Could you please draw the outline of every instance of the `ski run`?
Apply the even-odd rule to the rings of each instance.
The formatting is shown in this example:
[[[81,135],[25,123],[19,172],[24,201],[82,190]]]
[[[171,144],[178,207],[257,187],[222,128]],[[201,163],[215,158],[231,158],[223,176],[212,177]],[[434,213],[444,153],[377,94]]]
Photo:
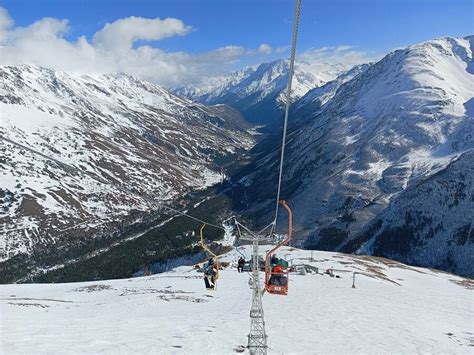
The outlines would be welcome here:
[[[133,353],[150,354],[228,354],[239,352],[249,353],[246,349],[251,298],[248,272],[237,273],[236,261],[241,254],[250,256],[252,247],[246,246],[222,256],[221,263],[228,266],[221,271],[216,291],[207,291],[204,287],[203,276],[192,265],[179,267],[165,273],[131,279],[61,284],[22,284],[0,285],[0,354],[57,354],[62,353],[113,354]],[[287,297],[265,294],[263,298],[269,354],[374,354],[389,353],[472,354],[474,350],[474,304],[472,280],[434,270],[412,267],[387,259],[319,251],[314,252],[285,247],[279,253],[293,265],[306,265],[306,275],[296,272],[290,274],[289,293]],[[354,272],[360,272],[354,276],[356,288],[352,288]],[[269,248],[264,246],[261,252]]]

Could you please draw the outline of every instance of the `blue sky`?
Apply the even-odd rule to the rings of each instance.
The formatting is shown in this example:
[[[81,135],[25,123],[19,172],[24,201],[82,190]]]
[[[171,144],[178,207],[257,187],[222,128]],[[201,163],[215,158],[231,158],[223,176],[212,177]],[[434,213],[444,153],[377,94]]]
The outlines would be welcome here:
[[[51,17],[70,20],[71,26],[70,38],[85,35],[89,38],[106,23],[132,15],[153,18],[175,17],[192,26],[195,30],[186,37],[167,39],[155,44],[167,50],[204,51],[231,44],[254,47],[264,42],[276,47],[286,45],[290,35],[294,1],[280,0],[136,0],[132,1],[116,0],[0,0],[0,5],[6,8],[18,25],[25,26],[43,17]],[[462,36],[474,33],[474,0],[303,0],[299,48],[302,50],[313,47],[352,45],[365,50],[380,52],[386,52],[393,48],[419,42],[440,36]]]
[[[263,42],[273,49],[271,53],[252,53],[248,51],[237,60],[229,61],[223,68],[229,68],[287,56],[287,51],[277,50],[289,45],[294,5],[294,0],[136,0],[132,1],[114,0],[0,0],[0,7],[4,8],[14,22],[14,28],[27,27],[45,17],[68,20],[68,29],[59,35],[72,43],[82,35],[91,43],[94,34],[109,23],[132,16],[162,19],[172,17],[180,20],[191,29],[185,33],[153,41],[138,40],[133,43],[134,48],[146,44],[165,52],[183,52],[193,56],[211,52],[227,46],[236,46],[247,49],[258,48]],[[465,36],[474,33],[474,0],[303,0],[298,47],[299,52],[325,47],[352,46],[353,50],[363,53],[368,57],[377,57],[393,49],[441,36]]]

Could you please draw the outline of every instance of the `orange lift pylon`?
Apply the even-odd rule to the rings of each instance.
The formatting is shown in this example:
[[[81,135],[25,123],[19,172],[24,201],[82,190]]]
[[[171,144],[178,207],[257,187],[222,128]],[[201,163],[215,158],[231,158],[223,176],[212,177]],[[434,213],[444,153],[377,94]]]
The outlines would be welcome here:
[[[288,231],[287,238],[277,245],[266,254],[265,265],[265,289],[269,294],[287,295],[288,291],[289,271],[288,263],[280,258],[276,264],[271,263],[271,258],[279,248],[288,243],[292,238],[292,212],[285,200],[280,200],[279,203],[288,211]]]

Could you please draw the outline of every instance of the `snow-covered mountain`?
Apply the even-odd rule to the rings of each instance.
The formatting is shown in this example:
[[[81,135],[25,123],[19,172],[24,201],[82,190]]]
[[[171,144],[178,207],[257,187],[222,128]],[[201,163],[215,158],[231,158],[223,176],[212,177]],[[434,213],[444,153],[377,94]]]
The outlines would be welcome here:
[[[124,74],[91,76],[70,74],[35,66],[0,66],[0,261],[37,250],[53,251],[79,244],[82,239],[103,233],[135,220],[152,209],[147,197],[162,201],[171,201],[191,190],[202,189],[221,180],[221,170],[213,163],[217,159],[238,154],[253,146],[253,137],[246,131],[250,126],[237,111],[222,105],[208,107],[177,96],[160,87]]]
[[[262,64],[255,67],[249,67],[226,75],[210,78],[201,84],[185,86],[174,90],[177,94],[188,97],[207,104],[227,104],[240,111],[249,121],[257,123],[270,123],[275,121],[282,113],[284,106],[284,95],[288,79],[288,60],[277,60],[272,62]],[[307,62],[296,63],[292,89],[292,100],[296,101],[306,94],[309,90],[318,87],[335,78],[339,74],[347,69],[341,65],[330,66],[323,72],[314,73]]]
[[[353,240],[347,241],[341,249],[372,255],[380,255],[418,265],[427,265],[440,269],[454,271],[464,275],[473,275],[474,265],[474,213],[473,209],[474,193],[474,150],[470,150],[451,163],[444,169],[419,183],[410,186],[393,201],[381,214],[376,217],[364,231]]]
[[[235,266],[221,270],[217,291],[205,291],[201,274],[191,266],[182,266],[168,272],[139,278],[81,283],[0,285],[0,350],[1,354],[30,353],[40,354],[63,353],[83,353],[224,354],[249,353],[246,349],[251,299],[247,273],[237,273]],[[291,272],[288,296],[263,295],[263,301],[268,350],[268,354],[329,354],[410,353],[471,354],[474,341],[472,322],[474,311],[472,304],[474,281],[434,270],[412,267],[383,258],[356,256],[327,252],[311,252],[285,247],[281,253],[294,265],[300,265],[312,271],[304,275]],[[234,251],[222,257],[222,261],[234,263],[240,254]],[[336,277],[331,277],[323,272],[332,268]],[[352,288],[353,272],[357,272],[355,283],[356,288]],[[249,255],[251,247],[241,249],[242,253]]]
[[[363,64],[355,66],[349,70],[341,73],[335,79],[328,82],[307,92],[301,99],[296,101],[295,105],[292,109],[298,111],[298,116],[305,117],[302,113],[306,108],[308,114],[315,115],[315,107],[321,107],[333,98],[340,86],[365,70],[371,65],[369,64]]]
[[[296,229],[302,245],[316,248],[368,252],[422,265],[435,266],[469,275],[474,275],[472,260],[474,225],[473,169],[474,129],[474,36],[463,38],[441,38],[394,51],[376,63],[364,68],[347,81],[333,82],[310,92],[297,103],[291,115],[284,174],[283,198],[287,198],[294,211]],[[280,151],[278,138],[272,137],[255,148],[256,158],[244,173],[238,176],[240,181],[233,196],[254,216],[266,216],[259,219],[263,223],[270,219],[272,199],[275,194]]]

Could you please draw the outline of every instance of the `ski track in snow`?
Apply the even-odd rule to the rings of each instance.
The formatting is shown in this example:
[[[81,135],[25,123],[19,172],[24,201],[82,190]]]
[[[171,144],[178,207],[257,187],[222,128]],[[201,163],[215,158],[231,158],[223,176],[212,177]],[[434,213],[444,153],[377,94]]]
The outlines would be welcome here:
[[[131,279],[81,283],[0,285],[0,354],[32,353],[39,354],[64,353],[86,353],[233,354],[238,345],[246,345],[249,328],[249,312],[251,299],[247,273],[239,274],[232,267],[222,271],[217,291],[205,291],[201,275],[191,268],[183,266],[166,273]],[[325,252],[314,251],[315,262],[308,261],[312,252],[285,248],[282,254],[296,263],[308,263],[323,270],[332,267],[338,270],[363,271],[375,277],[357,275],[356,288],[352,289],[352,273],[338,273],[342,278],[332,278],[327,275],[316,274],[301,275],[291,274],[289,295],[285,297],[265,294],[263,300],[269,349],[268,354],[300,353],[304,354],[431,353],[435,354],[472,353],[474,344],[473,325],[474,314],[473,290],[455,283],[464,280],[459,277],[426,269],[415,268],[387,260]],[[239,255],[235,250],[224,256],[221,260],[235,262]],[[249,256],[251,250],[250,246],[241,248]]]

